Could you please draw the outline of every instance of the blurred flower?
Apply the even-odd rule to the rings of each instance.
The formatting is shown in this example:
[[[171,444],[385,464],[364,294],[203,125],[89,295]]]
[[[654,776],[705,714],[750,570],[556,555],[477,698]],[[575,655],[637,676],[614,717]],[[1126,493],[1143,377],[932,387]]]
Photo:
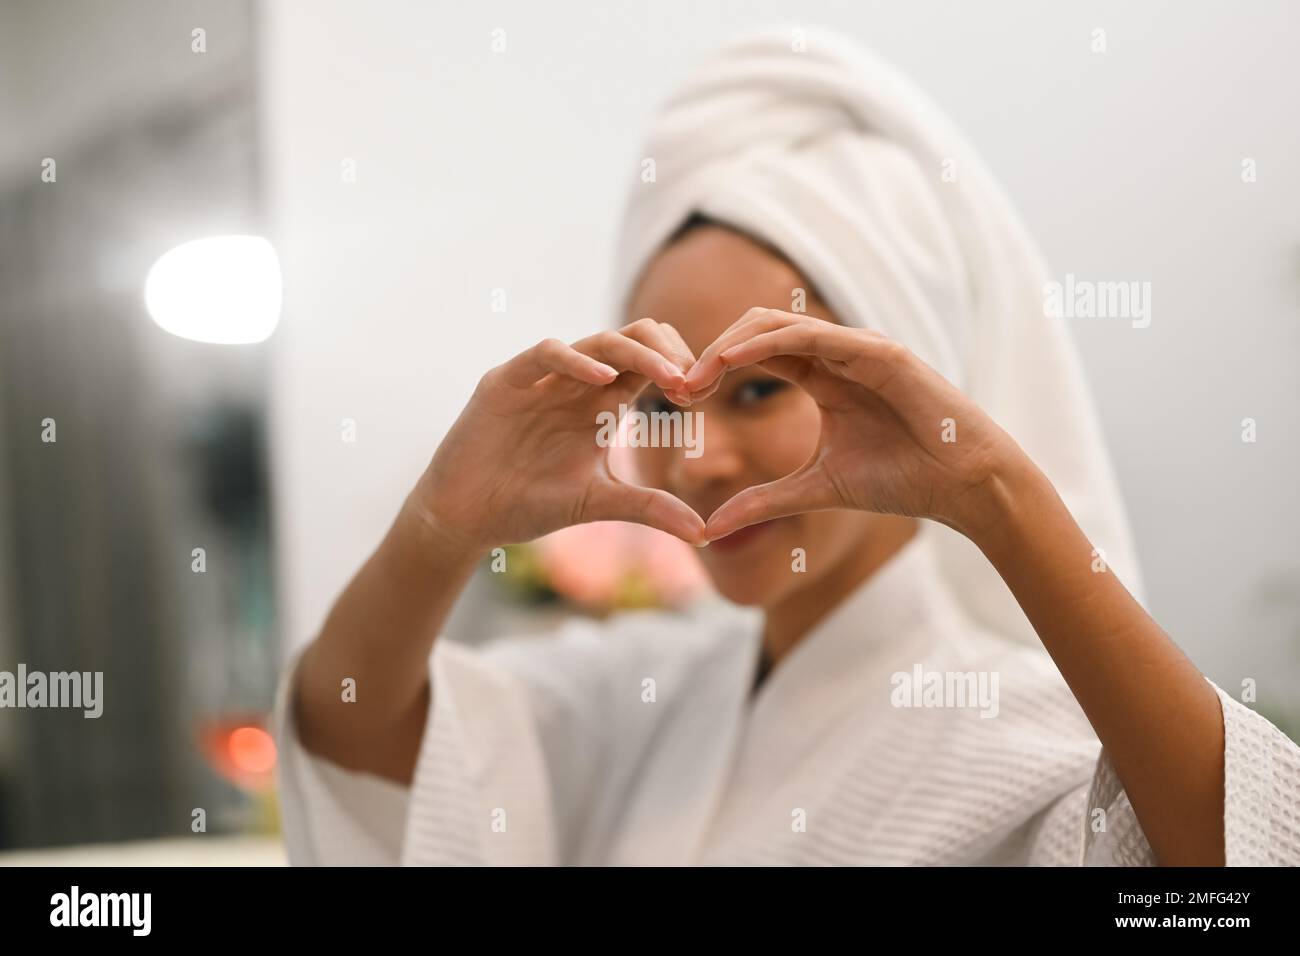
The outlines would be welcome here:
[[[596,522],[563,529],[535,543],[549,586],[560,595],[588,608],[601,609],[682,605],[700,594],[709,583],[693,547],[671,536],[645,526],[621,522]]]
[[[529,544],[507,547],[507,572],[497,576],[522,600],[535,602],[561,598],[598,613],[623,608],[674,607],[686,604],[708,589],[710,583],[694,547],[670,535],[636,523],[606,521],[570,526]],[[609,449],[611,471],[629,481],[638,482],[634,451],[624,439]],[[626,433],[627,419],[622,420],[621,431]]]

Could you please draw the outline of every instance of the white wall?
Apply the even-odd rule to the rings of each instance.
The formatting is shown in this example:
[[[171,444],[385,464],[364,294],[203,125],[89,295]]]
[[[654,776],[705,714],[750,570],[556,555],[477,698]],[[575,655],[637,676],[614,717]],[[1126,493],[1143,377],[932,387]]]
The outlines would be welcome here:
[[[904,4],[758,3],[709,6],[686,2],[569,4],[562,13],[524,2],[475,5],[274,0],[264,4],[263,57],[271,196],[286,273],[286,316],[276,338],[273,410],[281,584],[289,642],[305,641],[383,530],[483,370],[545,335],[573,339],[602,325],[610,247],[624,183],[648,114],[686,69],[735,31],[775,20],[839,26],[872,44],[919,80],[963,125],[1017,200],[1059,275],[1153,282],[1153,321],[1144,331],[1116,321],[1077,328],[1135,527],[1154,614],[1220,683],[1296,671],[1300,645],[1297,365],[1300,354],[1300,158],[1298,21],[1289,4]],[[510,293],[507,315],[490,312],[489,291],[499,285]],[[1258,419],[1259,443],[1242,445],[1239,422]],[[1258,160],[1259,182],[1240,182],[1242,157]],[[508,52],[489,53],[490,31],[505,28]],[[358,420],[357,443],[339,440],[344,417]],[[1106,29],[1108,53],[1089,51],[1094,27]],[[358,182],[341,183],[340,162],[356,160]]]

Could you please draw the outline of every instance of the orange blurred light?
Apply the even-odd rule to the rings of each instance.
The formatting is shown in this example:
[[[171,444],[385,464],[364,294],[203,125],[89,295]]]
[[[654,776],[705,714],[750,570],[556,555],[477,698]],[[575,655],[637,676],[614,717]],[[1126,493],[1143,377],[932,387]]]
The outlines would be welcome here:
[[[276,747],[272,736],[260,727],[244,726],[236,729],[230,733],[227,744],[228,753],[231,761],[238,770],[248,773],[265,773],[274,768],[276,761]]]

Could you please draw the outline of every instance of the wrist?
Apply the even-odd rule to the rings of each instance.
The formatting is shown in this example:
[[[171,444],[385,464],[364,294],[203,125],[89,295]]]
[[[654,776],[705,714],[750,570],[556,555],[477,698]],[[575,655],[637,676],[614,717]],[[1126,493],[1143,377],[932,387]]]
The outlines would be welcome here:
[[[394,524],[394,532],[403,550],[416,559],[419,564],[448,568],[473,565],[488,551],[487,546],[476,541],[472,537],[442,518],[428,503],[422,492],[423,480],[409,493]]]
[[[968,495],[961,516],[950,524],[990,557],[1014,545],[1026,522],[1032,523],[1055,495],[1055,491],[1046,477],[1028,457],[1021,453],[995,469]]]

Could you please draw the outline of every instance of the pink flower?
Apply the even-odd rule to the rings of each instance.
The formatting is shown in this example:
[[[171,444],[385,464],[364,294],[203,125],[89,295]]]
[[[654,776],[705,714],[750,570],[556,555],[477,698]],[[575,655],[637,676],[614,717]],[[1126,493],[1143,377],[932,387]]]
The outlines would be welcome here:
[[[708,587],[708,578],[691,546],[670,535],[642,525],[620,522],[595,522],[569,527],[540,539],[536,543],[551,586],[559,593],[576,602],[594,608],[665,605],[674,606],[687,602]]]
[[[572,526],[540,539],[536,542],[551,588],[569,599],[586,606],[601,609],[642,606],[676,606],[687,602],[708,588],[709,580],[692,546],[666,533],[638,524],[608,521]],[[611,470],[630,481],[637,481],[634,451],[622,443],[610,449]],[[626,419],[621,427],[626,432]]]

